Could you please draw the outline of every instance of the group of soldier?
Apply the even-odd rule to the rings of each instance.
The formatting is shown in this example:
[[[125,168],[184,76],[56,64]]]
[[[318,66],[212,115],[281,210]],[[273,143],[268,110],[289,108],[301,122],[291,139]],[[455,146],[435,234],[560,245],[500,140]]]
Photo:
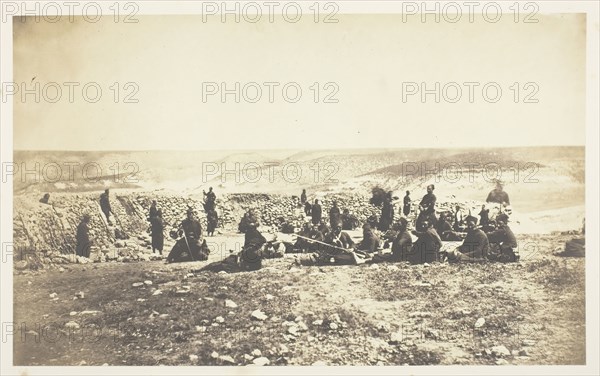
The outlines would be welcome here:
[[[193,208],[188,206],[185,218],[176,229],[168,234],[177,241],[167,257],[167,262],[192,261],[206,260],[210,251],[206,244],[206,240],[202,241],[202,227]],[[148,220],[149,224],[148,231],[151,235],[151,244],[153,253],[157,253],[162,256],[164,247],[164,239],[166,224],[163,217],[162,209],[157,207],[157,201],[153,200],[149,210]],[[77,229],[76,240],[76,255],[89,258],[91,247],[93,243],[90,238],[89,229],[90,215],[86,212],[82,217]],[[205,200],[204,204],[207,220],[207,236],[213,236],[218,224],[218,216],[216,210],[216,196],[211,186],[208,192],[204,192]],[[99,205],[108,226],[112,225],[111,217],[117,218],[112,210],[110,202],[110,190],[106,189],[100,196]],[[115,228],[115,233],[123,231]]]
[[[427,192],[420,201],[412,233],[416,238],[415,242],[409,232],[412,202],[410,192],[406,191],[399,220],[394,221],[393,192],[387,192],[381,202],[381,217],[369,218],[363,226],[363,239],[356,244],[345,230],[352,229],[358,225],[358,219],[350,214],[347,209],[341,210],[335,200],[329,211],[329,225],[323,218],[323,210],[317,198],[311,206],[307,198],[306,189],[301,192],[300,203],[304,206],[306,215],[311,217],[299,234],[294,248],[315,253],[315,262],[355,263],[358,257],[366,258],[368,262],[391,261],[407,261],[414,264],[446,260],[450,262],[475,262],[489,260],[508,262],[518,260],[517,241],[508,224],[509,216],[501,212],[494,221],[490,221],[489,210],[482,206],[479,225],[476,217],[464,214],[458,205],[455,211],[437,214],[434,184],[427,186]],[[210,251],[202,237],[202,227],[193,208],[188,206],[186,217],[169,235],[177,241],[167,257],[167,262],[206,260]],[[246,235],[240,260],[250,270],[261,268],[261,250],[267,241],[259,231],[259,219],[246,213],[238,229]],[[161,210],[154,199],[150,207],[148,219],[153,252],[163,253],[165,224]],[[85,213],[77,230],[77,255],[89,257],[91,242],[89,235],[90,215]],[[207,235],[212,236],[217,226],[216,196],[211,187],[205,195],[204,207],[207,219]],[[508,195],[499,184],[488,196],[487,201],[505,206],[509,204]],[[112,224],[109,216],[112,212],[108,188],[100,197],[99,204],[108,224]],[[462,244],[450,252],[442,251],[442,241],[462,241]],[[391,247],[391,253],[377,252]]]
[[[439,219],[435,207],[437,199],[434,193],[435,185],[429,185],[425,194],[419,204],[415,222],[415,229],[411,232],[416,238],[415,242],[409,233],[409,216],[411,212],[410,191],[406,192],[399,220],[394,223],[393,197],[392,192],[388,192],[382,202],[381,218],[369,218],[363,227],[363,240],[356,244],[342,228],[337,202],[333,202],[329,214],[329,226],[321,217],[322,209],[317,199],[314,204],[311,221],[302,229],[294,248],[316,252],[316,262],[354,263],[359,258],[367,258],[366,262],[395,261],[407,261],[413,264],[441,261],[456,262],[482,262],[488,260],[506,262],[518,261],[519,257],[516,239],[508,224],[509,216],[501,211],[492,222],[489,217],[489,210],[483,205],[479,213],[480,221],[470,213],[465,216],[460,207],[456,206],[456,211],[440,213]],[[487,202],[500,204],[500,208],[509,206],[508,194],[502,190],[501,183],[488,196]],[[462,241],[461,245],[450,251],[442,251],[443,241]],[[391,246],[391,253],[378,252]],[[305,190],[300,198],[305,201]],[[314,210],[317,206],[316,217]]]

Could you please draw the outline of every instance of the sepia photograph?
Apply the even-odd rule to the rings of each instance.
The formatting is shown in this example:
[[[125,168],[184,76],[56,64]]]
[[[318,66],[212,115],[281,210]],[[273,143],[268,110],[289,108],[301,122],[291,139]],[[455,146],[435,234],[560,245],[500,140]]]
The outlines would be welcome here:
[[[2,156],[2,375],[84,374],[384,374],[598,374],[598,2],[299,1],[206,1],[24,2],[2,1],[0,45]]]

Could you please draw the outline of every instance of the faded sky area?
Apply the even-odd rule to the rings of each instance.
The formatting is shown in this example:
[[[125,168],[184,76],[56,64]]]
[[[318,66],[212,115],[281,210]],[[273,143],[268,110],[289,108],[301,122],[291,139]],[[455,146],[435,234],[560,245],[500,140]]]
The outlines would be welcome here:
[[[497,22],[421,23],[417,16],[404,23],[400,14],[338,15],[338,24],[315,24],[309,16],[294,24],[282,21],[250,23],[202,22],[202,15],[138,16],[138,24],[115,23],[109,16],[96,23],[63,20],[57,23],[14,20],[14,81],[32,87],[56,81],[62,88],[62,98],[52,104],[42,95],[38,104],[32,94],[23,99],[17,94],[14,101],[14,149],[23,150],[147,150],[369,148],[585,145],[585,15],[538,15],[539,24],[515,23],[508,16]],[[226,83],[228,90],[253,82],[262,88],[262,96],[255,104],[256,90],[250,87],[238,104],[231,93],[222,104],[220,93],[203,98],[203,82]],[[440,83],[440,103],[435,102],[435,94],[428,94],[423,104],[420,93],[406,96],[407,83],[413,82],[434,90],[436,81]],[[97,103],[87,103],[80,90],[88,82],[97,82],[103,94]],[[303,89],[297,103],[287,103],[281,89],[289,81]],[[481,90],[487,82],[503,90],[496,104],[487,102]],[[456,102],[456,86],[450,85],[444,97],[444,84],[457,82],[463,94]],[[69,103],[67,82],[75,82],[73,103]],[[275,81],[273,102],[269,104],[269,87],[262,83]],[[469,102],[469,87],[462,83],[474,82],[473,103]],[[315,103],[315,82],[319,82],[319,103]],[[488,90],[488,98],[498,97],[493,87]],[[128,94],[139,103],[123,103]],[[328,94],[339,103],[323,103]],[[294,88],[288,89],[290,99],[297,95]],[[54,88],[46,93],[54,99]],[[119,97],[114,104],[117,85]]]

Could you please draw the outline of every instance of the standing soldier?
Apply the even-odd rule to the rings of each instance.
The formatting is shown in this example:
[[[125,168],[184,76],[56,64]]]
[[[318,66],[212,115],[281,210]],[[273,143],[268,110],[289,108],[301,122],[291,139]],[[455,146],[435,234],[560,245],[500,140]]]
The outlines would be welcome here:
[[[218,222],[218,215],[215,209],[209,211],[207,215],[207,235],[210,236],[214,236],[214,232],[217,226]]]
[[[149,221],[152,222],[152,218],[156,216],[158,211],[157,206],[157,201],[155,200],[153,200],[151,206],[149,210]]]
[[[381,217],[379,225],[379,229],[382,231],[387,231],[392,223],[394,214],[393,210],[392,197],[392,193],[390,190],[387,194],[383,201],[383,205],[382,210]]]
[[[305,204],[307,202],[307,198],[306,189],[303,189],[300,197],[301,204]]]
[[[80,223],[77,228],[77,233],[76,238],[77,242],[76,247],[76,255],[84,257],[89,258],[90,254],[90,250],[92,243],[89,237],[89,228],[90,214],[84,214]]]
[[[409,213],[410,215],[411,207],[411,203],[410,192],[408,191],[406,191],[406,196],[404,197],[403,206],[403,213],[405,217],[408,217]]]
[[[341,227],[342,223],[341,222],[341,213],[336,201],[334,201],[329,213],[330,221],[330,226],[333,228],[339,225]]]
[[[207,213],[215,208],[216,196],[214,192],[212,187],[209,187],[209,191],[208,193],[204,191],[203,192],[205,199],[204,207],[206,212]]]
[[[428,221],[431,225],[437,221],[435,214],[436,197],[433,193],[435,188],[433,184],[427,185],[427,194],[424,196],[419,205],[419,209],[420,211],[416,221],[416,227],[421,228],[424,221]]]
[[[152,246],[153,254],[156,250],[161,256],[163,251],[164,241],[164,222],[162,216],[162,210],[158,209],[155,215],[150,217],[151,228]]]
[[[489,222],[489,209],[486,209],[484,204],[483,206],[482,204],[482,208],[479,214],[480,218],[480,227],[481,225],[484,229],[485,228],[488,226]]]
[[[101,209],[105,216],[107,220],[107,222],[110,226],[112,224],[110,220],[110,214],[112,211],[110,203],[109,194],[109,190],[108,187],[102,195],[101,193],[100,200],[100,205]]]
[[[312,221],[313,224],[318,225],[321,221],[322,213],[322,209],[317,198],[316,200],[315,198],[315,202],[311,209]]]

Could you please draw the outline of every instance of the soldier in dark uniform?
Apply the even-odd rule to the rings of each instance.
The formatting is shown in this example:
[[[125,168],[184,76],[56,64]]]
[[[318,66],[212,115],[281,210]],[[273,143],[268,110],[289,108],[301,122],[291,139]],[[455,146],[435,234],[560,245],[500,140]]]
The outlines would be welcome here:
[[[149,216],[148,220],[151,222],[152,222],[152,218],[156,216],[158,211],[157,206],[157,201],[155,200],[153,200],[149,210]]]
[[[306,201],[304,204],[304,211],[306,216],[311,216],[312,214],[312,204],[311,206],[310,202]]]
[[[300,197],[301,204],[305,204],[307,202],[307,198],[306,189],[303,189]]]
[[[108,187],[102,195],[101,193],[100,200],[100,205],[101,209],[105,216],[108,224],[111,224],[110,218],[110,214],[112,211],[110,203],[109,194],[109,190]]]
[[[180,223],[179,230],[183,232],[182,237],[177,241],[167,258],[167,262],[200,261],[206,260],[210,251],[206,245],[205,241],[201,243],[200,241],[202,234],[201,223],[195,218],[193,209],[188,207],[187,218]]]
[[[332,207],[329,212],[330,224],[331,227],[333,228],[337,226],[341,227],[342,223],[341,222],[341,213],[336,201],[334,201]]]
[[[265,237],[259,232],[258,228],[259,224],[257,222],[249,223],[249,228],[246,232],[244,245],[240,257],[240,264],[242,269],[250,271],[259,270],[262,266],[262,248],[266,241]]]
[[[77,239],[76,250],[76,255],[84,257],[89,258],[90,254],[90,250],[92,243],[89,237],[89,228],[90,214],[84,214],[80,223],[77,228],[76,241]]]
[[[467,227],[467,235],[463,242],[463,244],[454,250],[448,253],[447,256],[449,262],[479,262],[486,261],[489,253],[489,241],[487,236],[481,229],[477,228],[477,218],[471,216],[466,217]]]
[[[391,261],[397,262],[400,261],[408,261],[408,256],[412,248],[412,239],[410,235],[407,230],[408,225],[408,221],[404,218],[400,218],[398,228],[398,233],[392,244],[392,248]]]
[[[406,195],[403,200],[403,213],[406,218],[410,213],[411,209],[411,203],[410,192],[408,191],[406,191]]]
[[[356,257],[353,252],[353,248],[355,245],[351,238],[347,233],[342,231],[340,225],[331,230],[331,232],[325,236],[325,243],[331,244],[332,248],[325,245],[320,248],[318,256],[316,258],[316,263],[329,263],[332,258],[337,264],[352,264],[356,263]]]
[[[435,211],[436,197],[433,193],[435,188],[433,184],[427,186],[427,193],[422,199],[419,205],[420,212],[416,221],[416,227],[418,228],[422,227],[423,222],[426,220],[431,224],[435,223],[437,221],[437,217],[435,215]]]
[[[381,218],[379,222],[379,229],[382,231],[387,231],[392,223],[394,214],[393,210],[392,197],[392,193],[390,190],[387,194],[383,201],[382,211]]]
[[[363,251],[370,253],[377,251],[381,245],[381,241],[379,237],[374,233],[370,225],[366,224],[363,227],[363,240],[358,244],[357,249]]]
[[[204,206],[206,213],[207,213],[212,210],[214,210],[216,201],[216,196],[214,192],[212,187],[209,187],[209,191],[208,193],[203,191],[203,193],[205,197],[205,201]]]
[[[315,201],[314,205],[312,205],[311,216],[312,214],[312,223],[317,225],[321,222],[322,214],[322,209],[317,198]]]
[[[218,224],[218,215],[215,209],[209,211],[207,215],[207,235],[210,236],[214,236],[214,232]]]
[[[480,222],[479,222],[481,227],[487,227],[489,223],[489,209],[486,209],[484,204],[483,206],[482,204],[482,208],[479,214],[480,218]]]
[[[496,181],[496,186],[488,195],[488,196],[486,200],[487,203],[496,203],[504,205],[510,205],[510,202],[508,194],[503,190],[503,186],[501,182],[500,181]]]
[[[164,244],[164,222],[162,216],[162,210],[157,209],[155,215],[150,217],[151,227],[152,246],[153,254],[155,250],[161,255],[162,255]]]
[[[490,245],[490,250],[489,259],[491,260],[503,262],[515,262],[519,260],[519,254],[517,248],[518,246],[516,238],[514,234],[507,223],[509,218],[506,214],[502,213],[496,217],[497,226],[496,230],[487,234]]]
[[[413,231],[413,234],[419,238],[417,240],[413,245],[406,261],[408,261],[412,264],[430,263],[440,260],[440,250],[442,246],[442,242],[432,223],[427,220],[424,220],[421,225],[422,226],[420,231]]]

